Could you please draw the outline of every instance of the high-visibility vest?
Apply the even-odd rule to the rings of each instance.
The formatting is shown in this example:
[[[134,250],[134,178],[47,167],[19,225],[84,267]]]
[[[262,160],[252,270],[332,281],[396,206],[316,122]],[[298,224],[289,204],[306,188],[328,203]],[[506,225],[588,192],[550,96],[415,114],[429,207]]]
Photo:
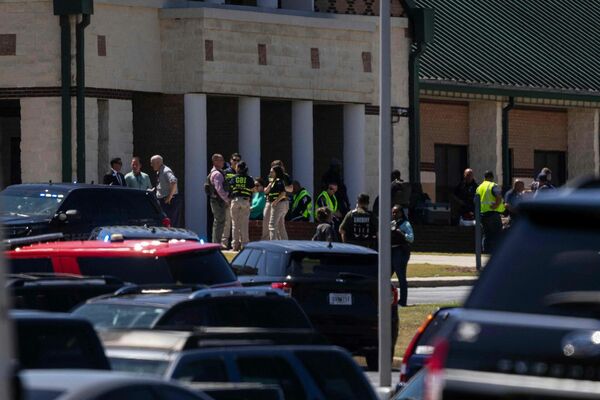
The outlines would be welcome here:
[[[327,191],[322,191],[317,198],[317,204],[321,197],[324,197],[328,208],[333,212],[335,213],[338,209],[338,202],[336,197],[335,196],[330,196]]]
[[[252,197],[252,190],[255,185],[250,185],[250,178],[245,175],[234,175],[230,180],[230,186],[231,192],[234,197]]]
[[[498,185],[495,182],[485,181],[479,185],[476,192],[480,197],[481,201],[481,205],[480,210],[481,214],[492,211],[503,213],[505,210],[505,206],[503,200],[501,200],[497,208],[493,209],[492,207],[496,202],[496,198],[493,192],[493,188]]]
[[[298,206],[301,200],[305,197],[310,196],[310,195],[306,189],[302,189],[298,194],[294,196],[292,207],[292,211],[296,209]],[[302,215],[304,218],[311,219],[312,215],[312,201],[310,201],[307,206],[305,210],[303,211]]]

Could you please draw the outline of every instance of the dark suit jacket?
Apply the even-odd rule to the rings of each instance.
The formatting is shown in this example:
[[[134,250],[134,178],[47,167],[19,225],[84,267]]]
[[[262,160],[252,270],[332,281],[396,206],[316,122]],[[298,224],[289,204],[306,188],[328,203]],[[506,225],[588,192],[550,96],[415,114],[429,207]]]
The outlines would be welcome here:
[[[103,184],[108,185],[122,186],[126,186],[125,178],[123,174],[119,172],[117,173],[111,171],[104,175],[103,182]],[[116,174],[118,174],[121,183],[119,183],[119,179],[118,179]]]

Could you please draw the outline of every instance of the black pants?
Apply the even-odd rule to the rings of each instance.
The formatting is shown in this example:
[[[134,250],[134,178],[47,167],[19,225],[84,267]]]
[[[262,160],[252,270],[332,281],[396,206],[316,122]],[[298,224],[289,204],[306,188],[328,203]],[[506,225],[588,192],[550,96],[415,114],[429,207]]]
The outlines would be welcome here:
[[[162,209],[170,220],[172,227],[180,227],[180,220],[181,200],[179,194],[172,197],[172,201],[168,204],[164,203],[166,198],[159,199],[160,204]]]
[[[392,272],[396,273],[398,280],[400,294],[399,299],[399,305],[403,306],[407,306],[407,293],[408,289],[407,276],[407,265],[411,255],[410,250],[407,246],[398,246],[396,247],[392,247]]]
[[[483,231],[483,239],[482,243],[484,252],[490,254],[495,250],[501,235],[502,231],[502,223],[501,214],[497,212],[487,212],[481,215],[481,220]]]

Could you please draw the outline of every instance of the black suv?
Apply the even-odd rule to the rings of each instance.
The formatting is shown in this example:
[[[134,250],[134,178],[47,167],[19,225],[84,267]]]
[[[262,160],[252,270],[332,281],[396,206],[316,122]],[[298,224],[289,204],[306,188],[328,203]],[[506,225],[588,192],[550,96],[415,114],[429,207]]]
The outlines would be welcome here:
[[[25,184],[9,186],[0,193],[0,223],[3,227],[5,239],[26,237],[52,233],[61,233],[66,240],[88,239],[93,229],[98,226],[113,225],[142,225],[153,226],[170,225],[170,221],[167,219],[153,193],[136,189],[113,186],[78,184],[64,184]]]
[[[377,307],[378,291],[378,254],[373,250],[356,245],[310,241],[266,241],[249,243],[232,262],[232,266],[244,286],[269,285],[274,288],[285,290],[298,301],[317,329],[333,344],[345,347],[352,353],[365,356],[369,370],[378,368],[378,311]],[[398,327],[397,295],[390,299],[392,310],[392,349],[397,339]]]
[[[441,334],[427,367],[426,388],[430,399],[563,399],[600,398],[600,201],[600,191],[591,189],[568,192],[557,191],[554,195],[540,196],[536,199],[520,203],[517,220],[502,244],[485,268],[462,309],[453,314],[447,330]]]

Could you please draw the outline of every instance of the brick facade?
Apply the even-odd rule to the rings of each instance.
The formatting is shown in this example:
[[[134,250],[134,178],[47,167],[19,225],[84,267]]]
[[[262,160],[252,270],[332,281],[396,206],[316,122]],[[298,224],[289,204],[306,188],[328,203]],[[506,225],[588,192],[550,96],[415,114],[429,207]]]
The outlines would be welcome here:
[[[421,162],[427,165],[435,162],[435,155],[434,148],[435,144],[448,144],[469,145],[469,108],[467,103],[452,103],[432,102],[422,101],[420,105],[421,107]]]
[[[557,110],[513,109],[509,115],[509,148],[513,149],[513,164],[516,172],[524,172],[529,176],[533,176],[534,162],[534,150],[557,151],[567,151],[568,147],[567,143],[568,139],[567,129],[568,123],[568,115],[566,110]]]

